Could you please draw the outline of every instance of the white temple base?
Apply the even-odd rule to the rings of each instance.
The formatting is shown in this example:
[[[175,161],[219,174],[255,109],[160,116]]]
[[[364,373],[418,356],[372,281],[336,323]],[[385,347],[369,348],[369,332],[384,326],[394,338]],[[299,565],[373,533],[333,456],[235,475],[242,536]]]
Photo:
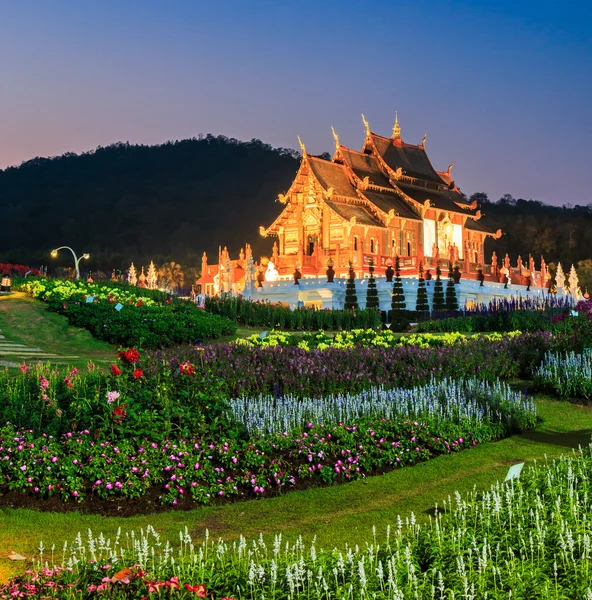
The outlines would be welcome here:
[[[335,279],[333,283],[328,283],[326,278],[307,278],[300,280],[298,286],[292,281],[263,282],[262,287],[244,291],[243,296],[251,299],[287,305],[293,308],[300,306],[313,306],[324,309],[343,309],[347,279]],[[484,282],[481,287],[479,281],[462,279],[455,287],[460,309],[468,305],[487,305],[490,301],[516,298],[543,297],[549,293],[547,288],[533,287],[527,292],[527,286],[508,284],[507,290],[502,283]],[[385,278],[376,278],[380,310],[390,310],[391,306],[392,283],[387,282]],[[407,308],[411,310],[415,309],[417,299],[418,279],[402,277],[402,281]],[[365,307],[368,278],[356,280],[356,290],[359,308]],[[425,281],[429,302],[431,307],[435,280]],[[444,292],[447,284],[447,278],[442,278]]]

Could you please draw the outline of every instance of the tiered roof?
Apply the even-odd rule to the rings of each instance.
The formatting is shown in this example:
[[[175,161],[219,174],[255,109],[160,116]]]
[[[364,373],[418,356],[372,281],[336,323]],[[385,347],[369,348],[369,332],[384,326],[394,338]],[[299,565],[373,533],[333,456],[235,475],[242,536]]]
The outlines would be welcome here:
[[[303,145],[303,159],[301,167],[306,164],[310,167],[310,173],[326,193],[326,200],[331,209],[347,221],[354,217],[357,223],[377,227],[386,227],[389,219],[394,216],[409,220],[422,221],[423,209],[430,207],[469,217],[466,222],[467,228],[494,235],[478,222],[481,215],[475,203],[469,204],[456,186],[451,176],[451,165],[446,172],[436,172],[425,152],[425,138],[419,146],[402,142],[397,118],[391,139],[373,133],[366,122],[366,137],[361,152],[341,146],[335,133],[336,151],[331,161],[308,155]],[[272,233],[281,220],[281,216],[266,230],[262,229],[262,233]]]

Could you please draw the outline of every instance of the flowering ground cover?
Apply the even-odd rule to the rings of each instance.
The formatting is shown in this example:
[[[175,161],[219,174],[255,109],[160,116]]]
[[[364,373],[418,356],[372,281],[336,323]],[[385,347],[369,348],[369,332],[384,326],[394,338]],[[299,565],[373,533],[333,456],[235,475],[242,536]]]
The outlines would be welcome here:
[[[493,385],[476,381],[458,382],[445,381],[412,390],[376,390],[356,396],[329,398],[316,405],[314,400],[297,401],[298,411],[289,398],[277,405],[276,426],[271,427],[273,399],[262,398],[257,401],[246,399],[231,401],[229,419],[243,424],[249,437],[208,436],[176,437],[159,441],[128,436],[115,442],[112,437],[95,439],[90,430],[68,432],[56,437],[31,430],[19,431],[9,424],[0,431],[0,490],[40,498],[57,495],[64,500],[81,502],[86,499],[114,497],[133,499],[158,493],[158,502],[175,505],[187,498],[202,503],[276,493],[317,484],[339,483],[422,461],[441,454],[453,452],[533,427],[537,421],[534,403],[502,384]],[[126,418],[127,409],[119,405],[111,413],[116,426]],[[107,393],[106,403],[114,406],[120,395],[112,391]]]
[[[188,529],[181,531],[177,542],[164,540],[153,528],[117,536],[111,540],[91,534],[80,535],[60,553],[44,551],[36,568],[16,577],[0,589],[1,597],[10,598],[22,593],[38,598],[49,593],[64,599],[90,594],[111,598],[166,597],[173,591],[178,598],[251,599],[259,598],[304,600],[378,598],[490,599],[592,598],[592,549],[588,533],[592,508],[588,500],[592,492],[592,459],[589,448],[547,463],[528,466],[518,480],[496,484],[484,492],[447,499],[428,525],[421,525],[413,514],[408,519],[395,521],[382,535],[374,531],[367,545],[353,544],[344,548],[324,548],[315,543],[285,542],[280,532],[272,541],[239,539],[231,543],[207,539],[197,545]]]
[[[467,335],[459,332],[433,333],[414,333],[406,335],[395,333],[389,329],[382,330],[368,329],[353,329],[348,331],[337,332],[333,334],[329,334],[323,331],[313,333],[295,334],[277,330],[256,334],[236,340],[236,344],[257,347],[294,346],[307,350],[315,349],[324,350],[331,347],[335,348],[378,347],[386,348],[402,344],[421,348],[447,346],[468,341]],[[489,341],[500,341],[506,337],[510,338],[520,335],[521,331],[513,331],[505,334],[497,333],[484,334],[484,338]]]
[[[589,349],[581,353],[570,352],[566,353],[547,353],[539,367],[534,372],[535,381],[544,388],[551,391],[556,395],[562,398],[584,398],[588,400],[592,397],[592,350]]]
[[[51,309],[66,316],[72,325],[89,330],[93,336],[113,344],[141,346],[147,348],[155,348],[216,338],[234,333],[236,325],[226,318],[208,313],[190,302],[171,297],[157,290],[149,290],[131,286],[120,286],[113,284],[91,284],[79,281],[35,279],[21,281],[18,287],[32,296],[46,302]]]
[[[432,377],[456,379],[475,377],[491,381],[528,376],[540,362],[545,352],[563,346],[563,341],[544,331],[517,335],[500,335],[497,340],[480,337],[471,337],[462,342],[440,347],[421,347],[400,344],[390,347],[377,347],[329,348],[322,350],[310,350],[290,346],[252,347],[234,344],[218,344],[199,349],[192,348],[147,352],[146,373],[156,374],[164,362],[174,371],[187,361],[198,366],[197,376],[204,372],[220,381],[226,397],[264,394],[310,396],[357,392],[374,386],[395,387],[411,387],[429,382]]]

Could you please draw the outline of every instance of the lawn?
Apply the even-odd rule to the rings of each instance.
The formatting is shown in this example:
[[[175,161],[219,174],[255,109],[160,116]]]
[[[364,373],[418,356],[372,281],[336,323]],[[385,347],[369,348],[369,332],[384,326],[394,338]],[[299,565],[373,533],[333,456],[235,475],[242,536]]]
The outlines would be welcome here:
[[[40,350],[18,354],[6,353],[1,349],[0,359],[7,361],[21,363],[25,356],[27,361],[38,360],[72,365],[85,368],[89,361],[100,363],[111,362],[115,358],[116,348],[112,345],[96,339],[87,331],[69,325],[67,318],[50,311],[46,305],[21,293],[15,293],[8,296],[0,296],[0,333],[5,336],[6,349],[17,351],[20,347],[10,348],[9,344],[21,344],[26,347]]]
[[[54,544],[58,550],[79,531],[84,533],[89,529],[113,536],[119,527],[125,530],[142,528],[150,524],[171,540],[177,539],[179,530],[187,525],[195,539],[201,539],[207,527],[211,536],[232,539],[242,535],[249,537],[280,532],[289,540],[301,535],[308,541],[316,536],[319,547],[361,544],[371,540],[373,525],[382,532],[388,524],[395,524],[398,514],[404,519],[413,512],[419,520],[428,520],[436,504],[454,493],[485,488],[504,477],[510,465],[520,462],[552,458],[590,442],[592,434],[592,408],[539,397],[537,404],[543,421],[537,429],[493,443],[489,443],[457,454],[442,456],[409,468],[345,485],[290,493],[280,497],[199,509],[125,518],[107,518],[96,515],[82,515],[76,512],[57,514],[18,509],[0,509],[0,580],[22,568],[23,563],[10,563],[6,558],[12,549],[31,558],[41,539],[49,549]]]

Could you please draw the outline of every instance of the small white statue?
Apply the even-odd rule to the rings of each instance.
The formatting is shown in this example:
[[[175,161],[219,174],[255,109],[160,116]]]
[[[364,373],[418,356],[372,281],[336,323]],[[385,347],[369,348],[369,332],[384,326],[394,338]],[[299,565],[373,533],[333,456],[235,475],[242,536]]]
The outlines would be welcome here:
[[[271,282],[276,281],[278,280],[279,274],[275,267],[274,263],[271,261],[269,261],[267,267],[264,277],[265,277],[265,281]]]

